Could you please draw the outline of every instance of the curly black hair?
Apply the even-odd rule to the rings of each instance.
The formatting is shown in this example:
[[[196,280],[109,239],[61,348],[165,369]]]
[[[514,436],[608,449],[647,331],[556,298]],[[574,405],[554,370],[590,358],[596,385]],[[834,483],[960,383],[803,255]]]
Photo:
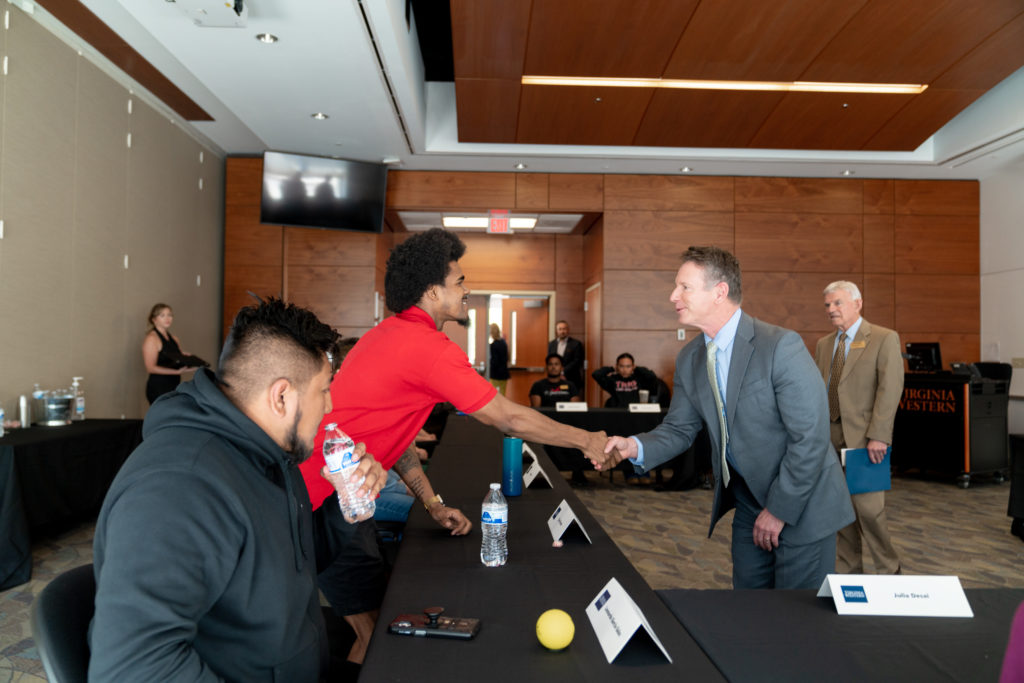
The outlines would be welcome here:
[[[235,318],[220,356],[217,377],[221,385],[246,393],[264,381],[282,376],[287,377],[297,384],[303,385],[319,372],[325,357],[331,360],[333,367],[339,358],[340,335],[332,328],[318,319],[311,311],[270,296],[267,300],[257,299],[257,304],[241,308]]]
[[[465,252],[465,244],[454,233],[438,228],[434,228],[422,233],[414,235],[393,249],[387,261],[385,279],[385,300],[387,308],[396,313],[404,311],[417,303],[431,286],[443,285],[449,273],[451,262],[460,260]]]

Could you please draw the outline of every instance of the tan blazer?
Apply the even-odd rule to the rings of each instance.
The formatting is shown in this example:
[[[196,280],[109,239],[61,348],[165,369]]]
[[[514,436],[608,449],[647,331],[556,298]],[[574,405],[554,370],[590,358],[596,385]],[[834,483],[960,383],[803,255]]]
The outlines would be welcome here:
[[[903,392],[904,370],[899,337],[895,331],[862,320],[845,361],[838,388],[840,412],[844,438],[847,448],[863,448],[871,438],[891,445],[895,414]],[[835,341],[838,331],[817,340],[815,359],[827,388]]]

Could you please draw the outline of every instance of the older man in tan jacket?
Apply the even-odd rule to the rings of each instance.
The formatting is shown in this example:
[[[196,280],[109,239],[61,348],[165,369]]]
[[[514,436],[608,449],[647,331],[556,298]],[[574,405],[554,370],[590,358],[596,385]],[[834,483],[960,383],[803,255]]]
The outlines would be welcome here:
[[[870,323],[861,317],[862,297],[856,284],[846,281],[835,281],[824,289],[825,309],[836,331],[817,341],[815,358],[827,387],[830,412],[831,440],[837,451],[843,448],[867,448],[871,462],[880,463],[891,442],[896,411],[902,394],[904,373],[900,342],[897,332]],[[836,570],[841,573],[863,573],[863,552],[870,552],[876,574],[900,574],[900,560],[888,533],[884,490],[852,495],[857,521],[838,532]]]

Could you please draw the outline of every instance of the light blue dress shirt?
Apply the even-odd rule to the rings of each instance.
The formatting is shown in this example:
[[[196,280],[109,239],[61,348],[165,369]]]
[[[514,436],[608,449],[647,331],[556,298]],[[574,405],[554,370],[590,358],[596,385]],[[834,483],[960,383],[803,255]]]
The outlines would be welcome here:
[[[847,336],[846,341],[845,339],[844,360],[847,358],[849,353],[851,344],[859,329],[863,320],[863,317],[858,317],[857,321],[844,331]],[[839,341],[839,337],[843,333],[837,330],[836,339],[833,348],[833,357]]]
[[[719,377],[719,385],[723,404],[726,403],[727,382],[733,346],[740,318],[742,314],[742,309],[737,309],[727,322],[723,325],[714,338],[716,349],[716,366]],[[636,442],[638,450],[638,457],[630,461],[639,467],[644,468],[644,456],[642,443],[635,436],[631,438]],[[713,339],[704,333],[704,346]]]

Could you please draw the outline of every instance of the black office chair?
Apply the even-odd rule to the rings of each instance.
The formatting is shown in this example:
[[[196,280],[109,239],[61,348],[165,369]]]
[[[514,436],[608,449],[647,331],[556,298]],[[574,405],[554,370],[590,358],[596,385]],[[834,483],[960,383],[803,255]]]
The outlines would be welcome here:
[[[33,603],[31,611],[31,631],[48,679],[52,683],[73,683],[86,682],[90,655],[87,633],[94,611],[95,583],[92,563],[66,571],[44,587]]]
[[[981,377],[998,380],[1011,380],[1013,369],[1011,364],[1000,362],[976,362],[972,364],[978,371]]]

